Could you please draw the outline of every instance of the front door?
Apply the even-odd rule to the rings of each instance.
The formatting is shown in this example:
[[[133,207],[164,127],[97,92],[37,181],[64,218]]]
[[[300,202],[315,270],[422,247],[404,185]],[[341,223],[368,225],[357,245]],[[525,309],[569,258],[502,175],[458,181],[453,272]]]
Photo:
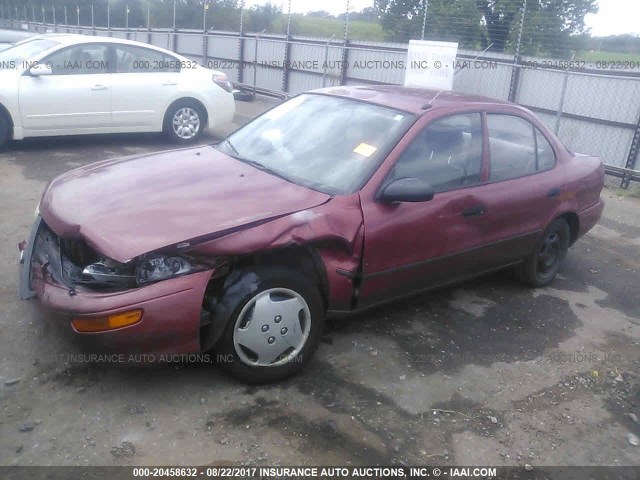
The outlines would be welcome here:
[[[20,78],[19,99],[22,123],[24,128],[35,133],[75,133],[79,131],[96,131],[98,134],[111,126],[111,75],[108,68],[109,48],[107,44],[93,43],[85,43],[60,50],[39,62],[51,65],[52,75],[31,76],[28,71]]]
[[[408,135],[417,130],[414,139],[401,154],[383,184],[399,178],[412,177],[429,182],[436,192],[433,200],[427,202],[387,204],[379,202],[363,202],[365,237],[363,271],[358,307],[365,307],[433,286],[486,269],[487,263],[482,254],[484,224],[487,212],[481,200],[482,184],[486,176],[484,165],[484,145],[481,113],[463,113],[433,120],[426,125],[415,125]]]

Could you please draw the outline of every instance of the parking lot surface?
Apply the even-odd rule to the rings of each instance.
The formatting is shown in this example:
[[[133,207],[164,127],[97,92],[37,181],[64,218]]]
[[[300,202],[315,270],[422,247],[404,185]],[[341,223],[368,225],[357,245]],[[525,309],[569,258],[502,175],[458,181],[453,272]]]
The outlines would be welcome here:
[[[401,301],[348,320],[330,321],[316,356],[301,375],[273,386],[249,387],[232,380],[214,365],[189,362],[148,368],[83,362],[76,347],[33,302],[18,301],[18,242],[27,237],[38,200],[48,180],[67,170],[102,159],[173,148],[155,134],[33,139],[14,143],[0,157],[0,465],[370,465],[374,464],[441,465],[640,465],[640,311],[640,235],[640,200],[615,189],[605,189],[606,211],[599,225],[573,246],[558,279],[548,288],[533,291],[518,284],[508,271]],[[275,103],[263,99],[253,103],[239,103],[234,125],[202,140],[210,143]]]

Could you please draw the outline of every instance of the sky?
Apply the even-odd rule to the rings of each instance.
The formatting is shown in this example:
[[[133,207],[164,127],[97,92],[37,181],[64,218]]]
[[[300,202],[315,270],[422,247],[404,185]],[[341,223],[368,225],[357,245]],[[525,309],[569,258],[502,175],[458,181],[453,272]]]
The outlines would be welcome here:
[[[585,20],[593,35],[602,36],[629,33],[640,34],[640,0],[599,0],[599,12],[595,14],[589,14]],[[344,13],[346,6],[346,0],[324,0],[317,2],[310,0],[292,0],[292,13],[304,13],[315,10],[324,10],[334,15]],[[350,0],[350,11],[359,11],[367,7],[373,6],[373,0]],[[273,4],[282,6],[286,13],[288,6],[288,0],[270,0]],[[266,3],[267,0],[246,0],[246,6]]]

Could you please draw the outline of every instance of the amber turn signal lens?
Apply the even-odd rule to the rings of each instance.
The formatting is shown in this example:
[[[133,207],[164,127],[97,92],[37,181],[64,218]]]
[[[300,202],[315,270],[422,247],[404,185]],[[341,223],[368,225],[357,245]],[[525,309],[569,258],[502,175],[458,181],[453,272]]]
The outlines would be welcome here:
[[[103,317],[75,317],[71,322],[74,329],[78,332],[98,332],[116,329],[135,324],[141,320],[142,316],[142,310],[134,310]]]

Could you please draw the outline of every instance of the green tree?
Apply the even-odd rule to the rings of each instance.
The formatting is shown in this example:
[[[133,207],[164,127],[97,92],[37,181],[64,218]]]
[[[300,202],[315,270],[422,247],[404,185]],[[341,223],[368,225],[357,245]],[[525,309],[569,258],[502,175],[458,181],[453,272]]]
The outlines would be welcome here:
[[[475,48],[479,47],[501,52],[512,49],[517,36],[521,19],[523,4],[523,0],[428,0],[426,38],[457,41],[466,47]],[[571,36],[583,34],[586,30],[584,19],[586,14],[597,12],[597,0],[528,0],[523,31],[523,43],[529,53],[551,52],[558,53],[569,48]],[[412,38],[420,38],[424,11],[423,0],[375,0],[375,6],[379,11],[383,28],[394,40],[406,41]]]

